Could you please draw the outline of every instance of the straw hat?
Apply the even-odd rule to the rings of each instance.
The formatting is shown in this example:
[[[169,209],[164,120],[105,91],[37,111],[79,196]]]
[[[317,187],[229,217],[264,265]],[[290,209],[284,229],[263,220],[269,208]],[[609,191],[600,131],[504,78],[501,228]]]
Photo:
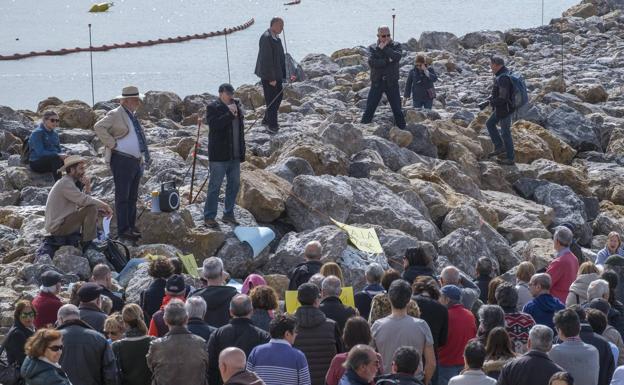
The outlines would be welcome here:
[[[61,172],[65,171],[68,167],[84,162],[86,162],[86,159],[80,156],[76,155],[72,155],[67,157],[64,159],[64,164],[60,169],[59,167],[58,171]]]
[[[117,97],[117,99],[123,99],[135,97],[142,99],[144,98],[144,94],[139,93],[139,91],[137,87],[133,86],[127,86],[122,89],[122,94]]]

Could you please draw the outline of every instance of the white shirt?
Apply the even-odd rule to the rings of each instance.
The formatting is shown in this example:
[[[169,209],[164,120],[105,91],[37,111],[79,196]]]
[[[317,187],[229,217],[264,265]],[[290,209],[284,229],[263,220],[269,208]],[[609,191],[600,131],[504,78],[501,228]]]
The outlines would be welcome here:
[[[479,370],[474,370],[466,370],[461,374],[450,379],[447,385],[496,385],[497,381],[492,378],[487,376],[483,371]]]
[[[133,123],[127,115],[127,111],[124,110],[126,124],[127,124],[129,128],[129,132],[126,136],[122,138],[117,140],[117,144],[114,150],[130,155],[136,158],[141,158],[141,153],[138,139]]]
[[[617,367],[613,374],[612,379],[610,385],[624,385],[624,366],[620,366],[618,367]]]

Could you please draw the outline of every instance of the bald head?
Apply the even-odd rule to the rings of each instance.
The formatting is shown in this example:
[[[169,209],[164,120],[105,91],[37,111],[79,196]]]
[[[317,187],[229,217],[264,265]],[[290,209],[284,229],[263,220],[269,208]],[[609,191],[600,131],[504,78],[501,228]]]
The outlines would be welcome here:
[[[322,246],[320,242],[316,241],[312,241],[308,243],[307,243],[304,250],[304,255],[307,260],[318,260],[321,258],[322,252]]]
[[[448,266],[443,269],[440,276],[443,285],[455,285],[459,286],[461,278],[459,270],[453,266]]]
[[[245,370],[246,366],[246,357],[245,353],[241,349],[234,347],[230,347],[223,350],[219,355],[219,369],[224,383],[228,381],[233,375],[243,370]]]

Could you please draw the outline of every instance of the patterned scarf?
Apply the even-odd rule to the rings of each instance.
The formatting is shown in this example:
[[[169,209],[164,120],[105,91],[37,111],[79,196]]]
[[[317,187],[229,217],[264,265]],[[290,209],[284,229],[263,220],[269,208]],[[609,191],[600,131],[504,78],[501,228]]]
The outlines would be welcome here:
[[[138,139],[139,145],[140,150],[144,157],[146,165],[149,164],[151,160],[149,152],[147,145],[147,141],[143,130],[138,120],[134,114],[124,107],[125,112],[126,111],[132,122]]]

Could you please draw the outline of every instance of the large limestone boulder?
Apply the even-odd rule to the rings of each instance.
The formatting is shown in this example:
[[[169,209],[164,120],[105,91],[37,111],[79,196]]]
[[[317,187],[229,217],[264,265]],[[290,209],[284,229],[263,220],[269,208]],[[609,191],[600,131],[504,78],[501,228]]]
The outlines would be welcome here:
[[[538,179],[547,180],[559,184],[571,187],[577,194],[585,196],[590,196],[591,192],[589,188],[586,171],[577,166],[569,166],[554,162],[553,160],[541,159],[531,163],[531,169],[535,170]]]
[[[458,38],[453,34],[448,32],[426,31],[422,32],[418,40],[419,44],[422,49],[429,50],[444,50],[452,52],[457,52],[461,48],[460,43]]]
[[[96,115],[89,105],[81,101],[76,100],[72,100],[50,108],[58,113],[60,120],[59,127],[91,129],[96,121]]]
[[[585,102],[594,104],[606,102],[609,96],[607,92],[604,87],[600,84],[595,84],[591,85],[579,87],[576,91],[576,94]]]
[[[577,151],[591,151],[595,150],[600,151],[601,149],[600,141],[595,133],[593,123],[572,107],[565,105],[561,105],[550,113],[547,118],[546,128],[561,138]]]
[[[349,160],[347,155],[342,151],[330,144],[323,143],[311,137],[295,137],[286,142],[279,151],[275,152],[271,158],[273,165],[291,157],[296,157],[304,159],[308,162],[317,175],[327,174],[334,175],[344,175],[348,174]]]
[[[240,185],[240,189],[237,201],[238,205],[249,210],[254,216],[257,221],[268,223],[273,221],[281,216],[285,209],[285,202],[291,187],[290,183],[271,172],[256,168],[252,166],[244,165],[241,171]]]
[[[335,123],[331,123],[325,127],[320,131],[319,135],[324,142],[328,144],[333,145],[337,148],[342,151],[348,156],[350,156],[362,150],[363,146],[362,138],[363,139],[362,131],[350,123],[343,124]]]
[[[147,91],[143,102],[137,111],[137,116],[142,119],[146,119],[150,118],[155,120],[166,118],[172,119],[173,121],[178,122],[182,120],[181,107],[182,99],[175,93],[167,91]]]
[[[521,147],[516,150],[517,156],[524,156],[529,164],[533,160],[538,159],[538,155],[542,154],[541,158],[554,160],[560,163],[568,163],[576,156],[576,151],[569,145],[557,136],[535,123],[523,120],[514,123],[512,130],[515,145]],[[550,151],[550,155],[543,151],[542,141],[546,143]],[[539,143],[539,145],[532,144],[523,139],[527,137],[535,143]],[[541,141],[536,138],[537,136]]]
[[[331,75],[340,69],[340,66],[336,63],[328,56],[324,54],[308,54],[301,60],[300,64],[303,69],[305,76],[309,79],[320,77],[327,75]]]
[[[502,32],[498,31],[480,31],[469,33],[461,37],[459,41],[462,46],[467,49],[475,49],[480,47],[486,44],[492,44],[504,42],[503,41],[504,36]]]
[[[125,290],[126,300],[127,303],[139,303],[140,299],[140,293],[148,287],[152,283],[153,278],[149,276],[148,272],[149,264],[145,263],[146,264],[140,264],[138,268],[132,276]]]
[[[239,98],[241,102],[246,108],[255,109],[261,106],[264,106],[265,102],[263,91],[261,86],[251,85],[245,84],[236,89],[235,96]]]
[[[551,233],[547,230],[537,216],[531,214],[517,213],[506,217],[503,221],[499,223],[497,229],[509,242],[514,243],[520,241],[528,241],[534,238],[543,238],[548,239],[551,237]]]
[[[575,17],[588,18],[592,16],[597,16],[597,10],[595,5],[591,3],[582,3],[573,6],[564,12],[563,13],[563,17]]]
[[[83,257],[80,250],[71,246],[63,246],[55,253],[53,261],[54,265],[62,272],[66,274],[75,274],[82,280],[88,280],[91,275],[91,271],[88,259]]]
[[[551,208],[513,194],[490,190],[483,190],[482,192],[489,206],[495,210],[498,215],[499,220],[502,222],[509,216],[526,213],[527,214],[537,217],[545,227],[550,226],[555,216],[555,211]]]
[[[529,261],[535,266],[536,272],[547,267],[553,259],[554,252],[552,239],[538,238],[534,238],[529,241],[523,252],[522,256],[524,260]]]

